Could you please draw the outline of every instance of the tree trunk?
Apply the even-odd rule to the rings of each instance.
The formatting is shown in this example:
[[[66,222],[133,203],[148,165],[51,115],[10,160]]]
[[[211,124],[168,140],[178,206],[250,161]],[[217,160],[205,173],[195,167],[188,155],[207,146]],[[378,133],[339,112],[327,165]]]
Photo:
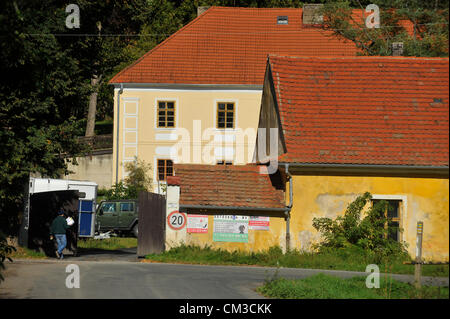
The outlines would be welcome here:
[[[97,100],[98,95],[99,85],[98,85],[101,79],[101,76],[94,75],[91,79],[91,86],[93,87],[93,91],[90,96],[88,112],[86,129],[85,136],[87,137],[91,137],[95,135],[94,131],[95,127],[96,114]]]

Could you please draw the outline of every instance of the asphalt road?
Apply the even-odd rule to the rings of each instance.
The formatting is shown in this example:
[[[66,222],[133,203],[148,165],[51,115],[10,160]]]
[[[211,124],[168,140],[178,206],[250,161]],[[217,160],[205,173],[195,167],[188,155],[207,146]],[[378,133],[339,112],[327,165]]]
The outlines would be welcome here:
[[[304,278],[322,272],[341,277],[365,276],[365,273],[338,271],[326,271],[306,269],[298,269],[259,267],[191,265],[173,264],[147,263],[125,260],[110,260],[104,255],[102,260],[90,261],[89,258],[68,258],[64,261],[52,260],[37,261],[19,260],[12,263],[6,263],[5,282],[0,283],[0,298],[33,298],[48,299],[86,298],[107,299],[113,298],[124,299],[241,299],[263,298],[254,290],[257,286],[262,285],[265,280],[277,274],[287,278]],[[66,272],[66,267],[70,264],[78,265],[80,273],[80,288],[66,288],[66,277],[72,274]],[[431,284],[448,285],[448,278],[434,279],[423,277],[424,283]],[[392,275],[396,279],[411,282],[414,277],[403,275]]]

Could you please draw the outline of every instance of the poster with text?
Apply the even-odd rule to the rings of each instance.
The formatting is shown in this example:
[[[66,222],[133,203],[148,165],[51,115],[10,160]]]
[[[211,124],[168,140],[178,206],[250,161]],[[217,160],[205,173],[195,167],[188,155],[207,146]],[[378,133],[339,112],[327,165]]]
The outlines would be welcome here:
[[[213,237],[213,241],[232,242],[248,242],[248,234],[249,218],[248,216],[230,215],[215,215],[214,218]]]
[[[187,223],[187,232],[190,233],[208,233],[208,215],[198,215],[188,214]]]
[[[270,222],[270,217],[262,216],[250,216],[249,223],[249,229],[254,230],[269,230]]]

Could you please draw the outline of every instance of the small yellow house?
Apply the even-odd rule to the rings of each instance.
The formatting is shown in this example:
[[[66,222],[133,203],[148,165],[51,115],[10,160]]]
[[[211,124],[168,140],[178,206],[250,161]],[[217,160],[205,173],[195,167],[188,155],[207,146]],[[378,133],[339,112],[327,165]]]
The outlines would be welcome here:
[[[449,261],[449,169],[448,165],[449,147],[449,58],[363,57],[323,58],[301,57],[284,57],[271,55],[268,60],[263,95],[259,127],[265,129],[269,140],[268,128],[275,128],[278,133],[278,146],[270,157],[270,149],[258,143],[255,151],[260,162],[266,159],[273,160],[289,179],[288,186],[293,201],[290,213],[290,246],[306,250],[320,238],[312,225],[313,217],[335,217],[343,213],[348,204],[364,192],[371,192],[374,201],[382,199],[388,201],[392,208],[388,213],[394,222],[402,230],[392,235],[396,240],[407,242],[410,256],[415,256],[417,221],[423,221],[423,256],[426,260]]]
[[[150,51],[137,61],[116,75],[110,82],[114,87],[114,142],[112,184],[116,183],[126,175],[123,164],[133,160],[135,156],[153,166],[154,190],[158,191],[158,181],[164,182],[173,172],[173,163],[222,164],[232,164],[239,165],[251,162],[253,158],[267,54],[272,53],[305,56],[354,56],[357,48],[351,43],[342,41],[332,36],[331,32],[311,25],[303,19],[303,10],[295,8],[276,9],[212,7]]]

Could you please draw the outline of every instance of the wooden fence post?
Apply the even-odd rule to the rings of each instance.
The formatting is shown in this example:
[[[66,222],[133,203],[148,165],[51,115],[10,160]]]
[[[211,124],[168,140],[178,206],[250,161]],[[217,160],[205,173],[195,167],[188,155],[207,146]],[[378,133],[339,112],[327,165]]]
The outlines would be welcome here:
[[[417,289],[421,288],[421,282],[422,250],[423,226],[423,223],[424,222],[421,221],[417,222],[416,247],[416,251],[415,268],[415,286]]]

